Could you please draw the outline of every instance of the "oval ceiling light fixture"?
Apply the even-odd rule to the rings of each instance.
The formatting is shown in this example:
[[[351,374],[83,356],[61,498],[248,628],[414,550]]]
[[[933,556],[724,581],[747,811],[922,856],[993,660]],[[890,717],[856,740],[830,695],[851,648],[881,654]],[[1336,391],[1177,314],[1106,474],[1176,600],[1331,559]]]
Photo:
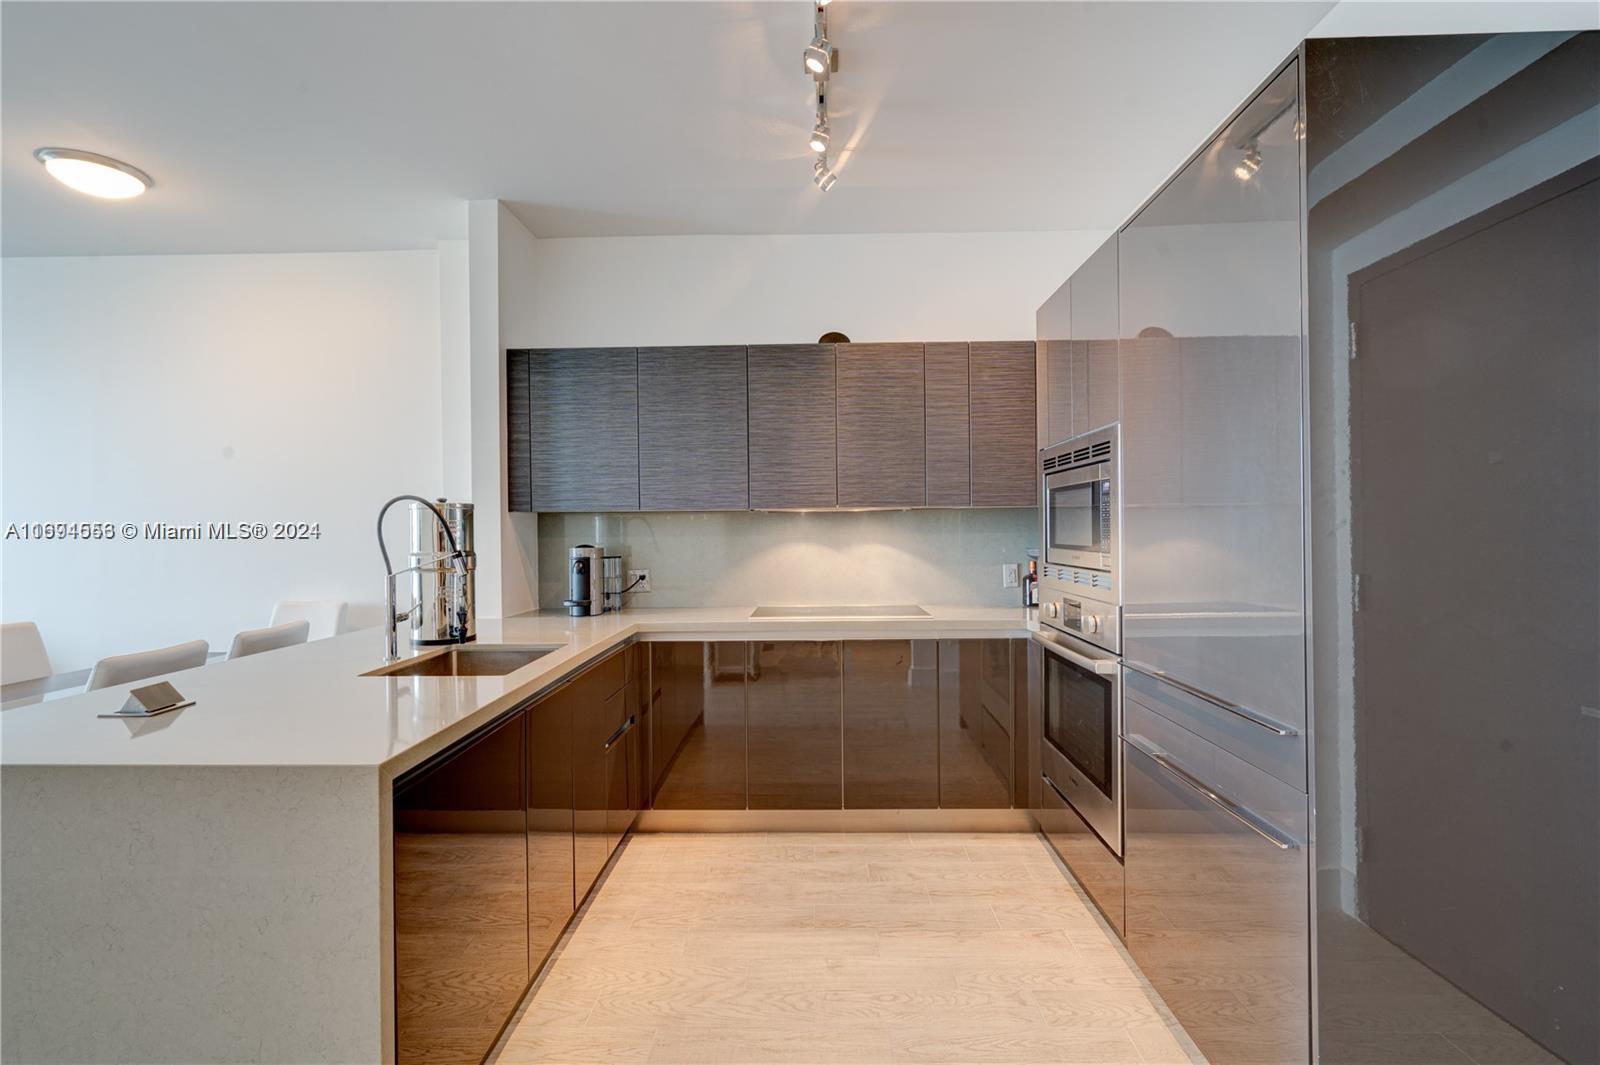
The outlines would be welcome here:
[[[72,149],[45,147],[34,151],[35,157],[52,177],[76,191],[103,199],[126,199],[138,196],[154,183],[149,176],[133,166],[100,154]]]

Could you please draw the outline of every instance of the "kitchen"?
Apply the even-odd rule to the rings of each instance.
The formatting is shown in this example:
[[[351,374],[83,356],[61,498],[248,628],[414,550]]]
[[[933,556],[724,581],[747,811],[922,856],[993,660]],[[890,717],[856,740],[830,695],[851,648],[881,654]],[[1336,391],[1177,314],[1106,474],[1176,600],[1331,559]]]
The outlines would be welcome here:
[[[1596,772],[1599,552],[1600,33],[1590,5],[1402,5],[758,5],[406,5],[377,22],[346,5],[6,4],[5,524],[92,515],[118,528],[269,519],[261,540],[5,542],[5,622],[37,621],[52,664],[0,710],[0,1053],[14,1061],[943,1061],[1486,1062],[1600,1060],[1600,773]],[[799,87],[802,158],[715,156],[736,189],[756,164],[801,177],[757,207],[676,182],[608,201],[524,155],[493,198],[465,197],[423,241],[385,245],[364,179],[308,169],[327,203],[273,204],[273,216],[89,214],[33,154],[114,107],[104,88],[130,76],[123,39],[190,67],[195,34],[234,60],[215,99],[189,99],[185,77],[141,88],[119,118],[169,147],[146,196],[94,210],[178,209],[197,193],[172,136],[247,101],[248,78],[305,41],[320,61],[375,33],[394,57],[440,56],[454,27],[475,70],[518,29],[571,43],[530,85],[597,87],[579,66],[625,18],[651,42]],[[959,201],[871,156],[946,78],[905,58],[959,51],[995,75],[1072,40],[1075,78],[1135,39],[1178,80],[1070,112],[1080,131],[1150,127],[1114,167],[1131,192],[1107,193],[1081,139],[1039,145],[1105,220],[1026,232],[1028,123],[974,165],[983,182],[1015,182],[1018,202],[961,200],[972,227],[907,221]],[[51,688],[103,656],[242,632],[278,598],[348,600],[349,622],[262,653]],[[368,116],[399,199],[403,119],[355,91],[364,68],[310,67],[297,107]],[[457,88],[384,74],[389,93],[452,119],[468,114]],[[1510,513],[1541,482],[1568,490],[1515,530],[1523,566],[1505,566]],[[1019,85],[1003,82],[950,119],[974,134]],[[215,173],[282,181],[250,149]],[[78,80],[49,87],[44,64],[73,44]],[[81,440],[67,458],[33,454],[57,425]],[[745,104],[761,116],[795,102],[781,93]],[[340,223],[335,247],[302,229]]]

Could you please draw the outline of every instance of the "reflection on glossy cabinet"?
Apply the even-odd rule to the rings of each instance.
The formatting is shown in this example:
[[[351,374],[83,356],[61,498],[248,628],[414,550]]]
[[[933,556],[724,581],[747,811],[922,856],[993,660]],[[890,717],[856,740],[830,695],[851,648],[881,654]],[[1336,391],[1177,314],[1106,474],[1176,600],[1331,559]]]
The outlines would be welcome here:
[[[938,654],[939,750],[939,805],[943,808],[1007,809],[1012,805],[1013,770],[1010,640],[939,640]]]
[[[1039,827],[1053,848],[1119,935],[1126,935],[1125,878],[1123,862],[1105,846],[1099,837],[1048,781],[1041,781],[1039,804],[1036,808]]]
[[[841,653],[839,641],[751,642],[747,704],[748,734],[748,804],[750,809],[839,809],[841,805],[841,712]]]
[[[1117,293],[1121,339],[1124,649],[1125,658],[1163,672],[1302,731],[1305,723],[1302,413],[1301,270],[1297,64],[1291,63],[1222,133],[1131,221],[1119,236]],[[1233,176],[1242,143],[1259,144],[1265,162],[1248,182]]]
[[[394,887],[396,1054],[399,1062],[476,1062],[484,1056],[530,980],[528,867],[524,783],[524,718],[519,712],[398,785],[394,793]]]
[[[649,644],[656,699],[651,712],[653,731],[652,749],[655,808],[687,810],[746,809],[746,643],[730,642],[670,642]]]
[[[1074,389],[1074,436],[1119,420],[1118,367],[1119,308],[1118,301],[1118,240],[1114,236],[1099,248],[1072,276],[1071,330],[1074,342],[1073,359]]]
[[[939,805],[938,682],[938,646],[936,641],[847,641],[844,646],[844,806],[849,809],[901,809],[932,808]]]
[[[1037,446],[1043,448],[1073,435],[1072,403],[1073,399],[1070,361],[1072,348],[1070,311],[1072,282],[1069,277],[1041,306],[1036,314],[1036,388],[1039,394],[1037,402],[1038,431]]]
[[[537,701],[525,711],[527,723],[527,810],[528,952],[531,966],[536,969],[554,946],[575,908],[572,752],[572,702],[557,695]]]

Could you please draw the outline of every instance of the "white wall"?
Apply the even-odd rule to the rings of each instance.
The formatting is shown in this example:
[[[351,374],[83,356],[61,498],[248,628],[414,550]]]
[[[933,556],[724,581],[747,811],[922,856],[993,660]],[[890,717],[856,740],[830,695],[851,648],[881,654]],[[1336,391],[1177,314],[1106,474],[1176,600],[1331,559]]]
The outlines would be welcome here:
[[[3,265],[3,486],[0,490],[0,522],[81,521],[186,523],[293,520],[320,523],[321,539],[305,542],[3,542],[0,611],[5,620],[36,620],[58,670],[84,667],[101,656],[202,637],[224,651],[236,630],[266,624],[275,599],[339,598],[370,605],[381,600],[382,572],[372,529],[378,506],[395,493],[441,491],[439,256],[429,250],[373,253],[6,259]],[[390,543],[404,551],[403,514],[391,513]]]
[[[538,240],[532,276],[521,292],[506,292],[507,334],[530,346],[610,346],[736,343],[813,342],[825,331],[840,330],[856,341],[1000,339],[1032,339],[1036,309],[1109,234],[1100,230],[1072,232],[570,238]]]

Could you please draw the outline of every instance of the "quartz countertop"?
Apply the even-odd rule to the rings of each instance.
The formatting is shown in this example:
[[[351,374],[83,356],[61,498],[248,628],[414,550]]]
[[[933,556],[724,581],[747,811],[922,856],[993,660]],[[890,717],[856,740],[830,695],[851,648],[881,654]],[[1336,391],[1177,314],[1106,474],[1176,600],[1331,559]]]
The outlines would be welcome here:
[[[1035,630],[1034,612],[1017,607],[924,606],[928,617],[792,619],[751,616],[754,606],[630,611],[576,619],[555,612],[479,621],[478,644],[556,646],[556,650],[503,677],[373,677],[361,675],[382,665],[383,632],[372,629],[176,673],[165,678],[196,705],[153,718],[129,721],[98,718],[121,707],[131,684],[0,712],[0,765],[79,766],[153,766],[361,767],[391,778],[631,639],[658,640],[870,639],[1022,637]]]

